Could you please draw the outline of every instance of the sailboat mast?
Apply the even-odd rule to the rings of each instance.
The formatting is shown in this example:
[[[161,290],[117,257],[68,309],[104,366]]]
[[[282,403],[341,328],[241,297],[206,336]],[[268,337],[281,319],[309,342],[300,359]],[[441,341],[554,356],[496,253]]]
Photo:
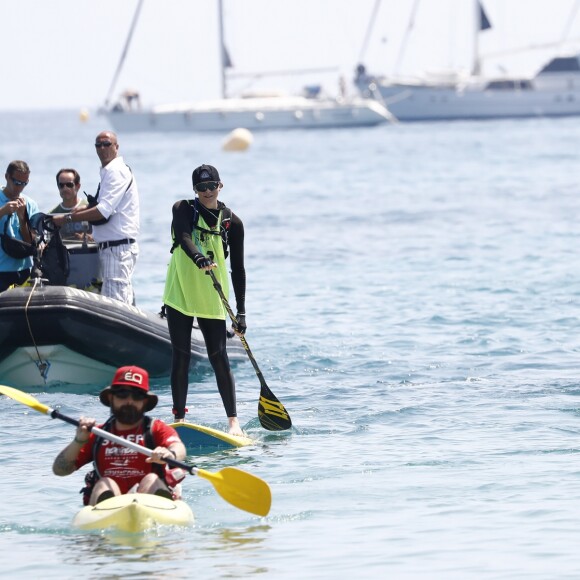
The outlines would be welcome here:
[[[138,21],[140,12],[143,4],[143,0],[139,0],[136,8],[134,14],[130,29],[127,37],[123,51],[108,92],[105,102],[105,108],[108,108],[114,90],[119,76],[125,61],[131,42],[132,37]]]
[[[226,51],[224,41],[223,7],[223,0],[218,0],[219,32],[219,45],[220,55],[221,77],[221,91],[223,99],[227,98],[226,77]]]
[[[475,0],[473,3],[473,7],[475,11],[475,15],[474,42],[473,55],[472,70],[471,72],[472,76],[479,76],[480,72],[479,49],[479,37],[481,29],[482,23],[482,10],[480,5],[479,0]]]

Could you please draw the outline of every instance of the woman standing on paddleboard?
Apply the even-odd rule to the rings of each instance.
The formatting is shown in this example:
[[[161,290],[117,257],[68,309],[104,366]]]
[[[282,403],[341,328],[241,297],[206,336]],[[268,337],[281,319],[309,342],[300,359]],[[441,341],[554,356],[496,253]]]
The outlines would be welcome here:
[[[231,277],[237,308],[236,332],[243,335],[246,331],[245,312],[246,277],[244,263],[244,230],[242,221],[217,198],[223,186],[217,169],[210,165],[202,165],[193,170],[192,181],[197,197],[192,200],[180,200],[174,204],[172,226],[173,245],[163,298],[172,345],[172,363],[171,382],[175,419],[182,422],[185,418],[191,348],[191,337],[193,322],[196,317],[205,341],[209,359],[215,374],[218,387],[229,422],[229,433],[233,435],[243,435],[237,416],[235,385],[226,348],[227,335],[226,324],[226,312],[211,277],[207,275],[211,269],[227,297],[229,287],[227,274],[226,257],[230,257]]]

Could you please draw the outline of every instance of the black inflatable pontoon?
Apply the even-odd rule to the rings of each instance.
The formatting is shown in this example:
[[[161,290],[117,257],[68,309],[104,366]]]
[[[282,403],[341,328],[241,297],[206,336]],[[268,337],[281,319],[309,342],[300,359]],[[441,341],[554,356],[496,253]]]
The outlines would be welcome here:
[[[38,386],[53,382],[77,385],[102,385],[111,379],[117,367],[132,364],[146,368],[152,377],[169,376],[171,368],[171,346],[166,320],[160,316],[94,293],[67,286],[46,286],[38,282],[36,286],[12,288],[0,294],[0,383],[22,388]],[[200,330],[194,327],[192,338],[192,364],[208,358]],[[231,360],[245,359],[245,352],[238,338],[232,338],[227,345]]]

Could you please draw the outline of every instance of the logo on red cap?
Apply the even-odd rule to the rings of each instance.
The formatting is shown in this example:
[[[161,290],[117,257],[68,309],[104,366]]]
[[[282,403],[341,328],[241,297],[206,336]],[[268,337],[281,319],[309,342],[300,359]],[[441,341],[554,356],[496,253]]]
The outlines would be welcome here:
[[[124,376],[125,381],[134,382],[140,385],[142,385],[143,381],[143,376],[141,373],[137,372],[127,371]]]

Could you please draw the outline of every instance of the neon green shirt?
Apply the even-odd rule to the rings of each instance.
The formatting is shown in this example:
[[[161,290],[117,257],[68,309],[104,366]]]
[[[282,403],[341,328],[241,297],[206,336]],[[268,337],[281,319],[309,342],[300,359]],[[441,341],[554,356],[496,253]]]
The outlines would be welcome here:
[[[211,277],[201,270],[197,266],[186,254],[179,245],[174,251],[169,263],[163,299],[163,303],[188,316],[212,319],[226,319],[226,312],[217,291],[213,286]],[[200,214],[197,222],[199,227],[217,232],[217,235],[204,234],[196,229],[192,232],[192,239],[202,254],[207,257],[209,252],[213,252],[213,261],[218,265],[213,271],[227,299],[229,295],[229,288],[226,263],[220,231],[222,212],[220,211],[216,226],[211,229]]]

